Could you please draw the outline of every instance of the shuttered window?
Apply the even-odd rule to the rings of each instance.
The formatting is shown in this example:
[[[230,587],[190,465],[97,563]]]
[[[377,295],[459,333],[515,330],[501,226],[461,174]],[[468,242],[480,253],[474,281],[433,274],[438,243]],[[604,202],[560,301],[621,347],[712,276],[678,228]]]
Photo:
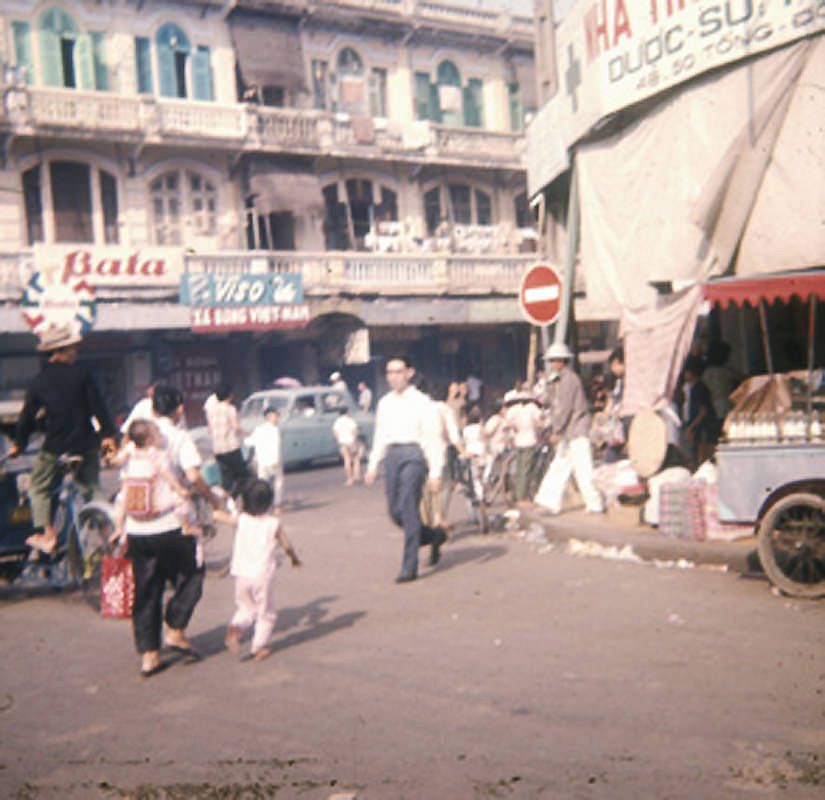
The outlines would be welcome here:
[[[209,47],[202,45],[198,46],[192,58],[192,73],[193,95],[196,100],[214,100],[213,82],[212,77],[211,57]]]
[[[99,175],[100,181],[100,193],[103,216],[104,234],[104,241],[108,244],[119,244],[119,222],[117,188],[117,183],[115,177],[105,171],[101,170]]]
[[[156,38],[156,45],[160,95],[164,97],[187,98],[186,76],[186,67],[191,50],[188,38],[179,27],[173,24],[166,24],[159,29]]]
[[[24,79],[27,84],[31,85],[33,81],[33,67],[31,43],[31,35],[29,23],[22,21],[13,21],[12,25],[14,48],[15,66],[23,71],[19,73],[19,78]]]
[[[135,37],[135,46],[136,84],[138,94],[147,94],[151,95],[153,93],[152,80],[152,69],[150,40],[145,37]]]

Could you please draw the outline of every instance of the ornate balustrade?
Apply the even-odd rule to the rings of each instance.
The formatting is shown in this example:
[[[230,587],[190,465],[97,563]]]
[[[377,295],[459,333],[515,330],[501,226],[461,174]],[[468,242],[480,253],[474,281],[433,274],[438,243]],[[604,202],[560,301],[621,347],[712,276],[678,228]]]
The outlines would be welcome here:
[[[517,169],[523,167],[524,139],[522,134],[491,131],[478,128],[456,128],[419,121],[403,123],[391,120],[353,119],[348,115],[308,109],[280,108],[138,96],[128,96],[105,92],[80,92],[69,89],[50,89],[17,87],[13,101],[0,114],[0,128],[35,136],[39,129],[48,129],[50,134],[84,138],[107,136],[133,143],[162,140],[167,143],[201,144],[205,147],[214,146],[216,142],[231,143],[247,151],[357,154],[361,157],[378,159],[392,157],[417,162],[466,162],[476,164],[482,156],[486,162]]]

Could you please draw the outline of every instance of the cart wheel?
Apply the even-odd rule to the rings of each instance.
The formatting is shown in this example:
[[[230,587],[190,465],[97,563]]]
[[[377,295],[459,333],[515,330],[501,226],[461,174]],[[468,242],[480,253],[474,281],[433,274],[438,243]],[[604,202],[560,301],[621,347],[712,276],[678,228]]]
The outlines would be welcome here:
[[[758,532],[758,551],[763,568],[774,585],[788,595],[806,598],[825,596],[825,499],[813,493],[794,493],[781,499],[768,509],[760,524]]]

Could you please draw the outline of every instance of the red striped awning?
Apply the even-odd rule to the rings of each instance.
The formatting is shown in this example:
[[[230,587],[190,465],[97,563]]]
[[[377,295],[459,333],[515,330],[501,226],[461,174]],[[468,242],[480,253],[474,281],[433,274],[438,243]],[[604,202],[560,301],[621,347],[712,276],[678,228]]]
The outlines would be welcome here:
[[[770,304],[777,300],[788,303],[794,296],[804,301],[814,294],[821,300],[825,300],[825,270],[813,270],[811,271],[773,274],[756,277],[741,278],[735,277],[713,280],[703,285],[703,297],[711,303],[727,307],[747,304],[756,307],[761,299]]]

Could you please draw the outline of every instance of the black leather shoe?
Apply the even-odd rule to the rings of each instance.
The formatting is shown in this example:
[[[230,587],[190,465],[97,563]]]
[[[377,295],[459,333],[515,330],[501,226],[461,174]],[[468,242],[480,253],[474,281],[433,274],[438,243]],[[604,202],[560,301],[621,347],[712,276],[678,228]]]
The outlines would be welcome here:
[[[440,561],[440,552],[441,546],[447,541],[447,536],[443,529],[437,527],[433,532],[433,536],[431,544],[430,557],[430,565],[434,566]]]
[[[407,572],[401,572],[395,579],[395,583],[402,583],[411,582],[415,580],[417,576],[416,572],[409,573]]]

